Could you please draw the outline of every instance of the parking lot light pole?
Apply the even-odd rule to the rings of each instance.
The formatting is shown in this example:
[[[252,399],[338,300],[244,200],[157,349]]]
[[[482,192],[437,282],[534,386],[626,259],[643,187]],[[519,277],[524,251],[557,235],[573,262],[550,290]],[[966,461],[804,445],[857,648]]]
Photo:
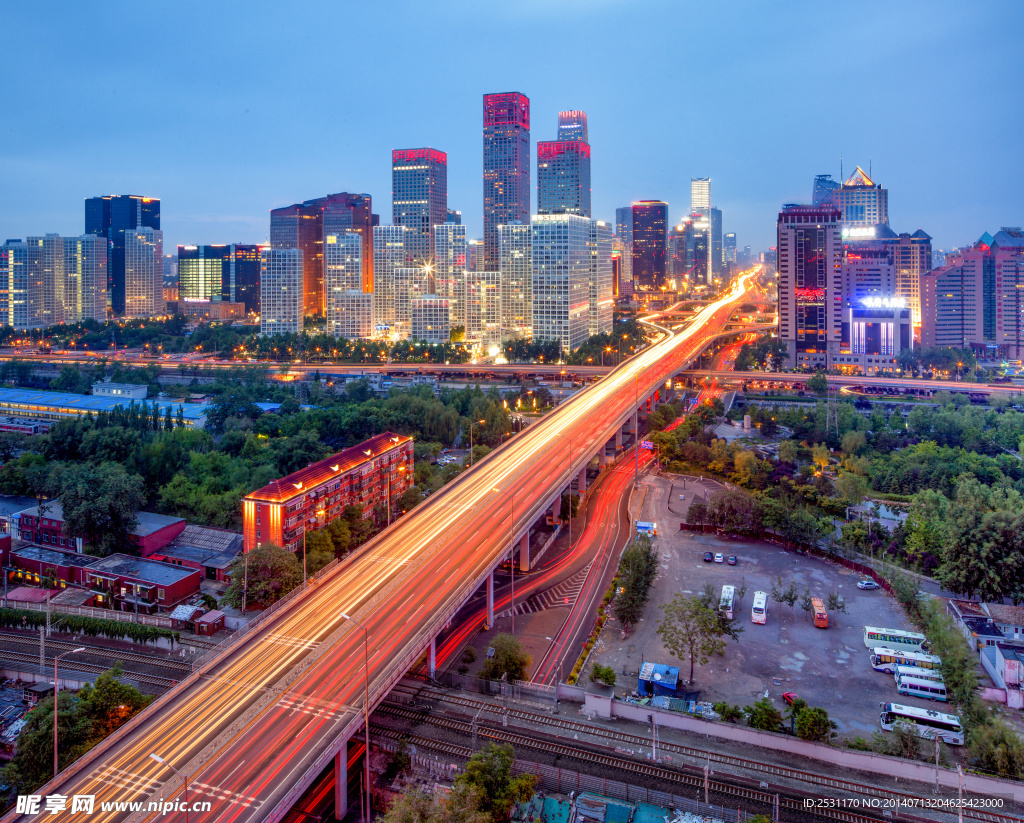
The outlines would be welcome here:
[[[55,778],[59,772],[58,763],[58,695],[59,691],[58,674],[58,661],[62,658],[69,655],[85,651],[85,647],[79,647],[75,649],[55,656],[54,661],[54,748],[53,756],[54,776]]]

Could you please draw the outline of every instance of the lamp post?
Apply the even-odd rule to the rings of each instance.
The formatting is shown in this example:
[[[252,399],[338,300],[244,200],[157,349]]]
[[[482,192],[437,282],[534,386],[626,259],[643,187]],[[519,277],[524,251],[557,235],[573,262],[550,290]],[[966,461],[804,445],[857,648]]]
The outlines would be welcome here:
[[[189,810],[188,795],[188,788],[187,775],[176,768],[159,755],[155,753],[150,753],[149,757],[155,761],[167,767],[183,778],[185,807],[185,817],[186,823],[188,823],[188,814]]]
[[[514,636],[514,619],[515,615],[514,586],[515,554],[514,510],[514,491],[510,491],[510,564],[511,584],[510,588],[511,592],[511,632]],[[496,493],[500,493],[502,491],[496,487],[491,489]]]
[[[55,656],[54,659],[54,751],[53,755],[54,777],[59,773],[58,762],[58,695],[59,691],[58,674],[58,661],[62,658],[69,655],[85,651],[85,647],[79,647],[75,649]]]
[[[572,492],[571,488],[572,480],[572,473],[571,462],[572,458],[571,437],[572,436],[555,432],[555,436],[566,438],[568,445],[567,472],[567,485],[569,492],[568,517],[568,529],[569,549],[572,550],[572,535],[571,531],[572,521]]]
[[[482,425],[487,421],[483,420],[478,421],[471,421],[470,428],[470,466],[474,465],[473,464],[473,429],[476,424]]]
[[[364,719],[365,741],[364,764],[365,812],[364,823],[368,823],[371,809],[371,791],[369,765],[370,742],[369,737],[369,683],[370,673],[368,659],[368,641],[369,633],[367,627],[357,620],[344,613],[339,613],[342,618],[350,621],[363,630],[364,634]]]

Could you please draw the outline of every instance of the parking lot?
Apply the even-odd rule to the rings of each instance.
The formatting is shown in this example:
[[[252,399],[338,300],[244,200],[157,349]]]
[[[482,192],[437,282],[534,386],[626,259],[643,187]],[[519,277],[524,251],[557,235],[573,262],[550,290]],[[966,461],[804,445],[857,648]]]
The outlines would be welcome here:
[[[667,509],[670,481],[664,478],[647,478],[649,484],[640,519],[659,522],[657,545],[662,564],[643,620],[622,640],[617,622],[609,621],[591,660],[613,667],[620,677],[616,692],[636,688],[635,673],[643,660],[679,665],[681,681],[689,676],[689,662],[674,659],[657,636],[660,607],[677,593],[696,594],[710,581],[717,594],[725,583],[747,591],[735,607],[735,623],[744,629],[738,642],[729,641],[724,655],[696,668],[694,689],[701,690],[701,699],[747,706],[766,694],[782,711],[784,692],[794,692],[813,706],[824,707],[837,724],[840,737],[869,736],[878,729],[879,702],[893,701],[941,710],[944,704],[898,696],[892,676],[872,670],[862,636],[864,625],[912,629],[896,602],[882,590],[862,591],[855,588],[860,576],[841,567],[765,543],[728,540],[709,535],[678,531],[680,517]],[[751,608],[755,590],[768,592],[779,576],[787,588],[792,580],[802,595],[805,588],[825,602],[829,593],[838,592],[846,602],[847,614],[830,613],[828,629],[814,628],[812,617],[797,604],[792,608],[768,599],[768,616],[765,625],[751,623]],[[737,566],[702,561],[707,551],[737,556]],[[690,482],[687,497],[695,490]]]

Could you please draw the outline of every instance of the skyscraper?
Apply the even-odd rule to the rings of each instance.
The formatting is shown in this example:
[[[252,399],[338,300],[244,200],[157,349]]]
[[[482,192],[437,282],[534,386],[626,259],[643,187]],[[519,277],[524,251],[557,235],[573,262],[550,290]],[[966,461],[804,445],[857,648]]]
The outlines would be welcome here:
[[[450,314],[450,327],[461,326],[465,327],[465,292],[467,261],[466,256],[466,227],[460,223],[448,222],[433,227],[434,265],[433,274],[434,280],[433,291],[440,297],[446,299]]]
[[[723,239],[722,213],[720,209],[711,206],[708,210],[709,220],[709,231],[710,239],[709,246],[711,258],[711,273],[714,277],[718,277],[724,272],[725,262]]]
[[[705,213],[712,205],[710,193],[710,178],[705,177],[701,178],[691,178],[691,205],[690,210],[691,214],[698,213]]]
[[[632,206],[616,208],[616,223],[614,245],[620,253],[620,264],[619,277],[620,289],[625,289],[625,293],[631,294],[633,290],[632,244],[633,224],[633,211]]]
[[[931,237],[920,228],[912,234],[903,233],[884,240],[890,249],[896,273],[896,295],[905,299],[911,310],[914,325],[921,325],[920,277],[932,269],[932,248]]]
[[[726,265],[735,265],[737,262],[737,242],[735,233],[730,232],[724,235],[723,244],[723,252]]]
[[[334,336],[347,338],[366,337],[372,335],[372,295],[362,291],[362,237],[354,231],[347,231],[340,234],[325,235],[324,253],[327,333]]]
[[[516,92],[483,95],[483,122],[484,252],[483,269],[496,272],[499,262],[498,226],[515,222],[529,223],[531,190],[530,183],[530,101],[526,96]]]
[[[406,228],[402,226],[378,226],[373,226],[374,278],[373,305],[374,321],[377,326],[390,326],[395,323],[396,279],[397,269],[405,267],[405,238]]]
[[[530,338],[532,333],[532,229],[530,224],[515,222],[499,227],[501,295],[502,316],[501,321],[502,338]]]
[[[231,244],[229,254],[227,271],[222,273],[222,301],[243,304],[246,312],[258,314],[260,310],[260,253],[263,246],[250,244]]]
[[[590,223],[590,235],[588,243],[590,249],[591,265],[589,285],[588,336],[610,333],[612,329],[614,305],[612,264],[612,226],[606,222],[592,219]]]
[[[260,289],[261,293],[261,334],[266,335],[302,332],[304,316],[303,298],[304,290],[304,272],[301,249],[265,247],[261,249]]]
[[[113,314],[123,314],[125,310],[126,291],[125,282],[125,249],[124,232],[142,227],[160,230],[160,200],[136,195],[108,195],[85,199],[85,234],[92,234],[105,237],[108,241],[108,276],[107,293]]]
[[[338,235],[348,232],[354,232],[360,236],[362,241],[361,257],[362,261],[362,291],[372,292],[374,280],[372,228],[379,224],[379,215],[372,213],[372,197],[365,193],[356,194],[341,192],[311,201],[320,205],[323,210],[323,235]]]
[[[589,244],[591,236],[591,220],[577,215],[537,215],[532,220],[532,261],[533,339],[537,341],[558,341],[563,353],[573,351],[585,341],[588,335],[590,302],[589,288],[592,262]]]
[[[179,299],[186,301],[201,301],[222,300],[222,284],[225,269],[229,268],[230,247],[226,245],[181,245],[177,247],[179,279]]]
[[[828,367],[830,353],[838,351],[841,335],[842,313],[841,265],[843,252],[840,234],[840,212],[835,207],[786,204],[779,215],[777,227],[779,286],[779,335],[788,347],[787,361],[790,366]]]
[[[632,203],[632,274],[637,287],[642,290],[657,290],[666,284],[666,261],[668,218],[668,204],[662,201],[648,200]]]
[[[823,175],[817,175],[814,180],[812,195],[812,205],[818,206],[829,205],[838,205],[837,200],[837,193],[840,187],[840,183],[834,180],[830,175],[827,174]]]
[[[413,299],[430,293],[427,268],[422,266],[402,266],[394,269],[394,323],[399,337],[408,337],[410,333],[411,313],[411,305]]]
[[[65,322],[78,322],[85,320],[105,321],[107,317],[108,242],[106,238],[88,234],[84,236],[63,238],[65,276],[67,280],[65,295]]]
[[[538,214],[576,214],[589,217],[591,213],[591,195],[590,146],[587,140],[587,117],[583,111],[568,111],[559,113],[558,141],[539,141],[537,145],[538,191]]]
[[[165,308],[163,297],[163,236],[161,230],[143,227],[123,231],[124,245],[124,317],[149,318],[164,314]]]
[[[447,200],[447,153],[430,148],[392,150],[393,224],[405,226],[407,230],[405,238],[406,266],[424,266],[432,263],[432,227],[445,223],[448,217]]]
[[[847,230],[858,227],[867,228],[881,224],[888,226],[889,222],[888,209],[888,194],[886,189],[875,183],[861,167],[857,166],[855,172],[842,185],[835,194],[836,202],[841,211],[843,228]]]
[[[466,340],[481,346],[486,353],[497,353],[491,349],[497,348],[501,340],[501,322],[502,310],[500,273],[496,271],[467,272],[466,281]]]

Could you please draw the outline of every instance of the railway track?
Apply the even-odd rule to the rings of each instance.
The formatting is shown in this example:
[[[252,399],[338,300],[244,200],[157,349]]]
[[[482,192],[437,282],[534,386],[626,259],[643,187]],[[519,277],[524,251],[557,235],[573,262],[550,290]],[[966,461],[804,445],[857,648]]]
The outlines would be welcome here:
[[[127,678],[138,682],[164,689],[171,689],[177,681],[171,679],[139,673],[124,671],[123,675]],[[5,650],[0,655],[0,661],[5,659],[14,662],[30,663],[38,665],[38,654],[31,654]],[[75,661],[64,666],[83,672],[99,674],[109,670],[111,666],[103,666]],[[53,662],[51,658],[46,662]]]
[[[122,661],[126,663],[135,662],[171,669],[185,673],[191,672],[191,664],[183,660],[178,660],[162,657],[112,649],[101,646],[90,646],[86,645],[86,653]],[[39,643],[38,637],[33,638],[25,635],[0,632],[0,643],[6,646],[13,643],[38,649]],[[84,644],[79,642],[74,643],[46,638],[46,647],[65,651],[79,648]]]
[[[904,801],[911,809],[914,803],[925,803],[931,799],[913,794],[752,760],[712,751],[659,741],[658,750],[711,763],[717,763],[745,769],[751,772],[801,782],[818,787],[848,792],[855,797]],[[603,739],[618,746],[635,746],[642,751],[650,746],[650,739],[541,713],[510,707],[506,710],[509,718]],[[492,703],[446,692],[431,690],[404,690],[407,695],[411,693],[440,702],[459,706],[474,714],[484,711],[503,714],[504,709]],[[1020,823],[1021,818],[966,807],[963,811],[963,818],[991,823]],[[404,712],[407,718],[432,723],[422,712],[387,701],[376,709],[389,714],[395,709]]]

